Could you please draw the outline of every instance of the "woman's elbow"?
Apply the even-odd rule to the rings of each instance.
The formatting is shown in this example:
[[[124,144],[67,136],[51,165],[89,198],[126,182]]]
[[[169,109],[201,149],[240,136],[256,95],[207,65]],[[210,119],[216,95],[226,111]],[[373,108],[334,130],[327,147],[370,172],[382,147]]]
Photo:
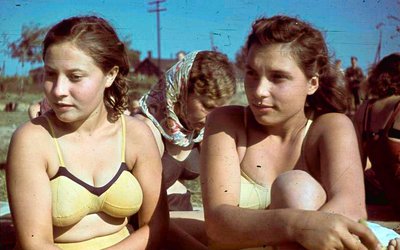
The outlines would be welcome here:
[[[209,213],[206,215],[205,222],[205,228],[209,244],[211,246],[218,248],[220,248],[216,246],[223,246],[229,244],[230,241],[231,243],[230,235],[231,237],[231,230],[227,230],[228,226],[224,223],[225,218],[224,217],[223,211],[221,212],[222,211],[219,212]]]
[[[55,246],[53,241],[31,240],[17,240],[16,244],[14,248],[14,249],[18,250],[19,249],[29,250],[30,249],[34,250],[35,249],[57,249]]]

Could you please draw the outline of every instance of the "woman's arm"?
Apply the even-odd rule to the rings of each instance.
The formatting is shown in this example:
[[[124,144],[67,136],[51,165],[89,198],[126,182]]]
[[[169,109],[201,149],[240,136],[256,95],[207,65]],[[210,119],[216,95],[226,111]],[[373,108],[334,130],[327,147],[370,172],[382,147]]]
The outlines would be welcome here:
[[[46,151],[46,138],[44,138],[43,127],[34,125],[29,122],[21,127],[13,134],[9,148],[7,160],[6,178],[8,194],[10,205],[17,236],[17,244],[23,249],[59,249],[53,245],[52,217],[51,202],[52,198],[49,177],[46,171],[47,162],[43,156],[49,151]]]
[[[349,118],[342,114],[336,114],[332,113],[321,116],[316,120],[310,136],[314,138],[308,141],[312,143],[307,143],[305,152],[312,152],[312,148],[318,148],[318,152],[310,157],[305,157],[311,160],[311,164],[320,165],[312,167],[320,170],[320,181],[327,194],[327,201],[320,210],[323,211],[341,214],[350,218],[356,221],[366,218],[365,193],[364,188],[363,175],[357,138],[353,124]]]
[[[240,175],[240,162],[237,150],[237,138],[242,131],[243,127],[243,108],[225,107],[214,111],[208,116],[206,124],[206,131],[202,146],[201,161],[201,179],[204,209],[205,213],[206,230],[212,246],[223,248],[235,248],[233,249],[252,247],[267,245],[275,245],[278,243],[291,240],[289,232],[290,228],[285,225],[284,211],[255,210],[240,208],[239,206],[241,178]]]
[[[349,249],[357,249],[362,245],[353,239],[352,233],[358,235],[367,247],[374,249],[377,244],[376,238],[367,228],[342,216],[325,213],[290,209],[260,210],[245,209],[239,207],[240,185],[240,168],[236,140],[239,133],[245,133],[239,124],[244,123],[238,109],[230,107],[226,107],[216,110],[209,115],[206,125],[206,132],[203,144],[201,158],[201,179],[206,226],[206,230],[212,246],[220,248],[231,248],[235,249],[268,245],[276,245],[288,242],[297,242],[309,249],[332,249],[336,247],[345,245]]]
[[[139,212],[139,229],[134,232],[126,239],[113,247],[112,249],[157,249],[161,246],[162,240],[166,238],[169,217],[165,190],[162,184],[162,173],[161,160],[156,143],[150,130],[145,123],[134,119],[127,119],[127,158],[126,160],[128,164],[133,164],[133,168],[132,172],[139,182],[143,192],[143,202]]]
[[[144,116],[143,114],[139,113],[140,114],[135,114],[135,116],[133,117],[137,118],[145,123],[150,129],[156,141],[159,151],[160,155],[162,156],[164,152],[164,148],[165,149],[161,134],[157,128],[150,119]]]

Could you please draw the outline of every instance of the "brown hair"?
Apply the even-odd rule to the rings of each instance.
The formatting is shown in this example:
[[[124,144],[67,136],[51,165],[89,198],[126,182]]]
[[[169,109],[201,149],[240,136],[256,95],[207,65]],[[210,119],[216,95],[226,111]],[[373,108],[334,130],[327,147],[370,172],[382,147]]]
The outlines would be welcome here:
[[[236,93],[236,85],[235,76],[232,64],[231,64],[226,56],[220,52],[210,51],[200,51],[196,56],[191,69],[189,78],[188,93],[194,93],[199,96],[205,96],[212,100],[228,100]]]
[[[393,53],[383,58],[379,63],[372,67],[370,75],[367,80],[367,86],[370,94],[378,98],[383,98],[394,95],[400,95],[400,53]]]
[[[75,46],[83,51],[93,59],[98,66],[105,74],[115,66],[119,67],[119,72],[113,83],[110,87],[105,89],[104,96],[104,101],[107,108],[111,113],[111,117],[114,121],[127,108],[128,102],[128,81],[126,77],[129,72],[129,64],[127,55],[124,44],[120,41],[115,31],[112,27],[105,19],[94,16],[81,16],[77,17],[73,17],[63,20],[51,28],[48,32],[43,43],[43,60],[44,60],[47,50],[51,45],[67,42],[71,42]]]
[[[248,37],[245,49],[246,55],[252,45],[256,44],[261,46],[280,43],[286,43],[291,49],[291,53],[294,59],[307,78],[309,79],[315,76],[319,77],[319,89],[312,95],[307,96],[307,107],[315,111],[319,114],[330,112],[346,112],[345,93],[344,89],[337,84],[339,76],[331,62],[326,44],[321,32],[314,28],[309,24],[296,18],[285,16],[274,16],[270,18],[262,18],[258,19],[253,23],[251,32]]]

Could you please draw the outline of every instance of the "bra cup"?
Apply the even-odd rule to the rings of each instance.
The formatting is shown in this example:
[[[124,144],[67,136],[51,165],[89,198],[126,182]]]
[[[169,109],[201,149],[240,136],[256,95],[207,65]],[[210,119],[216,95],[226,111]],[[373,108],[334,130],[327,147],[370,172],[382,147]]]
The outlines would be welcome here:
[[[121,175],[116,183],[109,188],[102,196],[104,195],[103,199],[103,203],[100,210],[109,215],[117,218],[121,218],[128,217],[136,213],[140,208],[142,204],[143,200],[143,193],[140,185],[136,178],[128,171],[124,171]]]
[[[141,206],[143,201],[143,193],[140,185],[136,178],[128,171],[123,171],[116,181],[102,194],[98,196],[90,192],[85,188],[69,178],[65,176],[59,176],[51,181],[52,197],[52,213],[53,225],[60,227],[70,226],[77,223],[88,214],[102,212],[116,218],[125,218],[137,213]]]
[[[264,209],[269,206],[270,200],[270,192],[269,188],[264,187],[257,184],[249,180],[242,176],[241,177],[240,198],[239,205],[241,208],[260,209]]]
[[[61,176],[51,181],[52,197],[52,214],[53,224],[60,227],[73,225],[78,222],[86,215],[90,213],[93,209],[93,195],[84,188],[68,178],[63,176]]]

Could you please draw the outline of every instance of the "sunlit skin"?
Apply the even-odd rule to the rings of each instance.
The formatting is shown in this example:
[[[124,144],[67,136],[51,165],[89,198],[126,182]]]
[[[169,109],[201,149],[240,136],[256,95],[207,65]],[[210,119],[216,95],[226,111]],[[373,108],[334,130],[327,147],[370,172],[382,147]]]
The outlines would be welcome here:
[[[206,132],[201,153],[201,180],[207,232],[212,245],[229,249],[239,249],[267,245],[281,245],[290,242],[296,242],[309,249],[333,249],[337,246],[345,246],[349,249],[363,249],[353,235],[357,234],[368,248],[375,249],[377,241],[367,228],[354,222],[366,217],[363,189],[361,163],[357,153],[357,143],[353,125],[350,119],[343,114],[335,113],[324,114],[314,118],[305,113],[306,98],[317,91],[320,86],[318,75],[307,77],[299,65],[296,58],[288,44],[274,44],[262,45],[253,44],[249,49],[246,62],[245,88],[250,110],[240,106],[222,107],[209,114],[206,124]],[[240,207],[241,197],[241,179],[244,173],[255,183],[271,190],[271,202],[266,209],[249,209]],[[307,119],[313,120],[311,126],[306,128]],[[307,212],[304,210],[317,210],[324,213]],[[303,229],[316,227],[317,231]],[[300,245],[288,247],[300,249]],[[330,216],[333,213],[340,216]]]
[[[187,114],[186,121],[189,128],[199,131],[205,126],[206,116],[214,109],[219,106],[223,105],[228,101],[222,98],[222,99],[216,101],[212,100],[208,100],[210,98],[197,96],[197,95],[193,93],[189,95],[187,102]]]
[[[113,76],[104,74],[100,68],[98,68],[92,58],[69,42],[56,44],[49,47],[44,58],[45,66],[44,92],[49,101],[50,105],[56,114],[58,119],[66,123],[79,122],[84,120],[96,113],[105,113],[106,109],[103,101],[104,89],[110,86],[112,82],[107,80]]]
[[[308,80],[291,55],[289,47],[281,44],[275,44],[263,47],[256,45],[251,47],[246,65],[245,86],[247,98],[256,120],[263,125],[275,125],[290,120],[299,120],[305,122],[304,105],[307,95],[314,93],[318,87],[318,82]]]
[[[111,115],[104,104],[104,90],[113,85],[119,69],[117,65],[105,72],[96,64],[92,57],[69,42],[51,44],[46,51],[44,60],[45,66],[44,91],[52,109],[45,114],[53,125],[55,135],[60,146],[65,166],[69,172],[83,182],[94,187],[103,187],[111,181],[118,171],[123,159],[128,169],[140,184],[143,194],[143,202],[138,214],[140,228],[118,243],[119,249],[143,249],[154,242],[159,245],[159,236],[152,237],[153,234],[162,234],[168,225],[166,204],[161,191],[161,163],[156,144],[148,127],[136,118],[126,117],[125,156],[121,159],[122,130],[121,117],[116,121],[109,119]],[[53,226],[52,217],[52,193],[50,180],[56,175],[60,166],[57,150],[51,136],[49,126],[43,115],[20,127],[14,134],[10,146],[8,158],[9,167],[7,171],[9,196],[20,245],[25,249],[55,249],[54,242],[78,242],[116,233],[125,227],[129,221],[127,217],[114,217],[101,211],[88,214],[72,226],[62,227]],[[36,147],[39,141],[41,147]]]

